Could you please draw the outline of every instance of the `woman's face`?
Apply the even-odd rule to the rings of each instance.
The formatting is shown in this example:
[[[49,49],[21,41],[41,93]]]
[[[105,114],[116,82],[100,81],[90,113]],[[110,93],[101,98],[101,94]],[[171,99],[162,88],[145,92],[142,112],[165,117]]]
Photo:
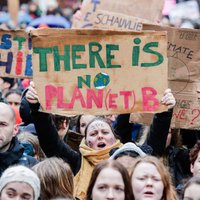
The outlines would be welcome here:
[[[87,125],[91,120],[95,118],[95,116],[91,115],[82,115],[80,119],[80,131],[81,135],[85,135],[85,129]]]
[[[5,200],[19,199],[20,200],[34,200],[34,193],[32,188],[29,184],[21,182],[11,182],[13,183],[8,183],[3,189],[1,193],[0,199]]]
[[[109,199],[116,200],[124,200],[125,198],[125,191],[124,193],[125,187],[122,176],[119,171],[116,170],[112,168],[104,168],[99,174],[94,185],[92,192],[92,199],[95,200],[105,200]]]
[[[135,199],[136,200],[161,200],[163,195],[164,185],[161,179],[160,173],[158,171],[155,165],[154,165],[150,163],[140,162],[136,167],[132,176],[132,187]]]
[[[103,149],[112,145],[116,142],[116,139],[110,127],[106,122],[99,120],[94,120],[89,126],[87,130],[86,143],[89,147],[95,149],[95,150],[99,150]]]
[[[200,188],[200,185],[195,183],[192,184],[186,188],[185,193],[184,191],[184,196],[183,200],[199,200],[200,198],[199,192]]]

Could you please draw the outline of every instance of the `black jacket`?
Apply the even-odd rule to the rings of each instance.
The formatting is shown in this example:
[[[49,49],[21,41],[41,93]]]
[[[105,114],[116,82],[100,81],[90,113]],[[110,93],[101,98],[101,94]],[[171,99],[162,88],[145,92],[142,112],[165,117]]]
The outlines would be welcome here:
[[[172,108],[168,111],[164,112],[155,114],[153,120],[150,127],[150,132],[147,139],[145,143],[152,148],[153,152],[151,154],[155,156],[162,156],[165,151],[165,147],[171,121],[172,115]],[[132,123],[129,123],[129,120],[130,114],[123,114],[118,116],[118,120],[114,127],[117,134],[120,136],[122,143],[124,143],[132,141],[131,135],[132,133]]]
[[[32,110],[32,114],[34,121],[35,127],[38,134],[38,138],[42,149],[47,157],[51,157],[55,156],[61,158],[69,164],[75,176],[79,170],[81,166],[81,154],[78,152],[74,150],[59,137],[56,128],[50,114],[39,112]]]
[[[22,146],[17,138],[18,137],[14,137],[11,142],[10,148],[5,152],[1,153],[0,154],[0,175],[2,174],[4,170],[8,168],[9,166],[18,164],[28,166],[26,167],[31,167],[37,163],[38,161],[34,158],[30,156],[24,155],[24,150],[23,146]]]

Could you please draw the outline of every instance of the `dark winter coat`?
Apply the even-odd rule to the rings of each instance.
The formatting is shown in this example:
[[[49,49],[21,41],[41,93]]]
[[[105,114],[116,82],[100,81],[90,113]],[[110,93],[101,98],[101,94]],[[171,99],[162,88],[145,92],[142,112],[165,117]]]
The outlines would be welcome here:
[[[169,131],[172,115],[172,108],[168,111],[160,113],[156,113],[153,118],[153,122],[151,124],[149,133],[146,142],[145,140],[145,144],[151,147],[153,151],[151,154],[155,156],[162,156],[165,151],[166,142]],[[119,115],[118,120],[114,127],[116,132],[120,137],[121,138],[121,142],[124,143],[132,141],[132,123],[129,123],[129,120],[130,114],[121,114],[123,115]]]
[[[40,144],[41,147],[43,151],[47,157],[51,157],[55,156],[61,158],[70,165],[71,168],[74,174],[75,176],[79,170],[81,166],[81,154],[73,149],[61,139],[60,138],[58,134],[52,118],[49,114],[41,112],[38,112],[38,104],[30,104],[31,110],[32,115]]]
[[[11,144],[9,148],[6,152],[0,153],[0,177],[1,175],[5,169],[7,169],[9,166],[18,164],[23,165],[29,167],[31,167],[37,163],[39,162],[34,158],[30,156],[24,154],[24,147],[22,146],[17,138],[18,137],[14,137],[11,142]]]

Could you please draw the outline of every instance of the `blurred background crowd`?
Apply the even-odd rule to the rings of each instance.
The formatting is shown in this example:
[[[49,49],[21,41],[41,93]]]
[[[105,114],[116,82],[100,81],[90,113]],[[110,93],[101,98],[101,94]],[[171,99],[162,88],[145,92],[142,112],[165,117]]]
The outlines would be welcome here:
[[[71,28],[73,14],[79,9],[82,1],[80,0],[14,0],[0,0],[0,26],[4,28],[12,29],[17,28],[25,29],[43,27]],[[198,29],[200,25],[199,14],[200,0],[165,0],[165,5],[162,14],[162,19],[161,23],[164,25],[168,25],[177,27],[192,28]]]
[[[28,27],[32,27],[36,28],[41,27],[49,27],[70,28],[71,26],[71,22],[72,16],[80,6],[82,0],[14,0],[16,1],[10,0],[2,0],[0,3],[0,23],[3,28],[18,28],[23,29]]]

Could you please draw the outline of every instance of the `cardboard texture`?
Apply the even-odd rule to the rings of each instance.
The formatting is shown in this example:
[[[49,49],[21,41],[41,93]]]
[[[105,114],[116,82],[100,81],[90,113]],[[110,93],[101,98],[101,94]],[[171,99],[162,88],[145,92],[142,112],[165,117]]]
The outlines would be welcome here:
[[[167,108],[160,104],[159,100],[167,86],[168,63],[166,50],[167,46],[166,40],[166,32],[143,32],[139,33],[133,32],[114,31],[92,30],[81,30],[41,29],[31,31],[33,46],[33,66],[34,70],[33,79],[44,111],[59,114],[90,114],[99,115],[120,113],[143,112],[162,112]]]
[[[7,0],[8,10],[9,16],[10,14],[10,19],[12,20],[14,28],[15,26],[16,28],[18,21],[18,15],[20,4],[19,0],[14,0],[16,1],[11,0]]]
[[[143,19],[126,15],[112,12],[107,11],[103,10],[97,10],[97,11],[93,13],[93,17],[90,19],[92,20],[91,23],[93,24],[93,28],[100,29],[118,30],[129,31],[142,31],[142,26],[143,28],[142,22],[146,22],[148,20],[143,20]]]
[[[32,77],[32,49],[31,42],[29,38],[28,33],[22,30],[12,31],[0,30],[0,77],[4,77],[27,78]]]
[[[138,123],[148,125],[148,126],[151,125],[154,115],[153,113],[131,113],[130,115],[129,122],[132,123]]]
[[[91,23],[93,16],[94,18],[93,13],[97,10],[104,10],[117,13],[123,14],[140,18],[145,19],[153,23],[157,23],[161,18],[161,13],[164,6],[164,0],[151,0],[150,4],[148,0],[139,0],[141,1],[135,0],[123,0],[125,1],[117,0],[108,0],[110,1],[104,0],[97,0],[93,1],[89,0],[84,0],[81,7],[82,17],[81,21],[77,21],[77,20],[73,22],[73,28],[92,28],[93,24],[94,23]]]
[[[168,49],[169,71],[168,79],[169,81],[169,88],[171,88],[177,102],[174,110],[171,125],[172,128],[199,129],[200,119],[200,101],[197,97],[197,90],[200,89],[200,34],[199,30],[189,29],[182,29],[166,27],[155,26],[149,25],[144,25],[145,30],[168,31]],[[149,115],[145,117],[145,114],[139,121],[142,123],[148,124],[151,122],[151,118],[149,118]],[[133,113],[130,120],[133,122],[137,122],[134,120],[138,120],[138,116],[134,117]]]

